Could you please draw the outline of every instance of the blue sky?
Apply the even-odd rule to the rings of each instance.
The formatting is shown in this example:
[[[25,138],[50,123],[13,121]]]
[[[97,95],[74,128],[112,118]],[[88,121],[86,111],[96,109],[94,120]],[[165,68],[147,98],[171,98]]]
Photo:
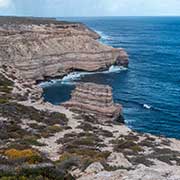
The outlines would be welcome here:
[[[180,0],[0,0],[0,15],[7,15],[30,16],[54,16],[58,17],[65,16],[180,16]]]

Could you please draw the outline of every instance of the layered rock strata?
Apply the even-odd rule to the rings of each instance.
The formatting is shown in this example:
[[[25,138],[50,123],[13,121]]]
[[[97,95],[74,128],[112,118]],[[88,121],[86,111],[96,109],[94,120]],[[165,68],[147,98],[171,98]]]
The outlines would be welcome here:
[[[180,141],[178,140],[152,136],[148,134],[140,134],[132,131],[125,126],[113,123],[101,124],[96,122],[93,117],[80,116],[67,110],[61,106],[57,106],[41,101],[41,89],[35,86],[32,81],[26,81],[29,77],[31,80],[33,70],[30,62],[35,60],[33,58],[26,61],[25,54],[29,51],[31,55],[32,50],[28,48],[23,57],[19,56],[19,60],[13,59],[13,55],[17,55],[19,47],[13,46],[13,37],[22,40],[20,36],[16,31],[21,27],[22,37],[25,29],[32,28],[32,21],[35,27],[46,26],[46,23],[52,24],[68,29],[72,26],[80,31],[75,25],[69,24],[65,26],[64,22],[60,24],[51,19],[40,20],[26,19],[0,18],[0,26],[5,23],[1,29],[0,54],[0,61],[2,67],[0,67],[0,168],[0,176],[4,179],[21,179],[28,178],[33,175],[33,178],[55,179],[104,180],[172,180],[180,180]],[[71,100],[65,104],[70,108],[77,108],[79,104],[85,109],[79,108],[81,112],[93,114],[102,120],[116,118],[122,111],[119,105],[114,105],[112,100],[111,87],[91,84],[79,84],[74,92]],[[34,80],[44,76],[43,72],[34,72]],[[17,155],[23,152],[29,152],[32,159]],[[27,41],[20,42],[20,47],[27,47]],[[117,58],[116,63],[121,65],[123,63],[122,59]],[[27,69],[27,73],[22,68],[23,59],[25,59],[24,65]],[[11,66],[2,66],[2,65],[8,62],[12,63]],[[5,44],[1,43],[3,37]],[[108,112],[106,116],[101,113]],[[46,73],[50,76],[50,70]],[[28,62],[31,69],[28,69]],[[34,68],[38,71],[38,66]],[[59,74],[54,71],[54,75]],[[94,107],[93,110],[88,107]],[[30,162],[35,164],[29,165]],[[19,67],[17,62],[20,62]],[[43,42],[38,40],[36,42]],[[87,161],[89,165],[87,168]],[[12,149],[13,147],[18,149]]]
[[[2,75],[13,82],[14,84],[12,92],[13,98],[14,96],[14,100],[19,101],[26,101],[28,100],[30,102],[41,102],[43,101],[42,96],[43,91],[41,87],[37,86],[34,81],[28,81],[21,76],[19,71],[12,66],[8,65],[4,65],[3,68],[0,68],[0,74]]]
[[[13,74],[18,76],[18,72],[10,74],[16,70],[7,66],[5,70],[0,68],[0,144],[0,172],[2,179],[13,178],[19,179],[28,178],[33,175],[33,179],[41,177],[45,179],[68,179],[91,180],[97,179],[104,180],[180,180],[180,141],[178,140],[152,136],[148,134],[141,134],[132,131],[123,124],[110,123],[98,123],[93,117],[81,116],[62,107],[39,101],[35,103],[31,101],[27,100],[23,102],[15,101],[14,93],[14,89],[24,89],[24,84],[19,83]],[[17,156],[17,153],[25,154],[23,152],[30,152],[31,157],[27,159],[22,156]],[[36,163],[29,165],[29,162]]]
[[[106,45],[104,45],[97,41],[100,37],[97,33],[91,30],[84,25],[80,23],[61,22],[53,19],[44,19],[5,17],[0,17],[0,67],[5,64],[11,65],[18,69],[24,79],[37,80],[44,80],[45,78],[63,76],[74,70],[93,71],[104,70],[114,64],[124,66],[128,66],[128,57],[126,53],[123,49],[116,49]]]
[[[119,104],[114,104],[112,94],[112,88],[108,86],[91,83],[81,83],[77,85],[75,89],[72,93],[72,97],[69,101],[64,103],[63,105],[71,110],[74,110],[79,112],[82,114],[86,114],[94,116],[99,122],[103,122],[117,120],[123,122],[122,113],[122,106]]]

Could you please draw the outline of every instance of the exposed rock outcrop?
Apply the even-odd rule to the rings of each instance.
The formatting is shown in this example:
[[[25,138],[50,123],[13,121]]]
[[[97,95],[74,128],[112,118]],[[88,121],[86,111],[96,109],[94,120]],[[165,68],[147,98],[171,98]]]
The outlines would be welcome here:
[[[114,104],[112,94],[112,88],[106,85],[102,85],[91,83],[81,83],[76,86],[76,88],[72,93],[72,97],[70,101],[63,103],[63,107],[64,106],[72,110],[74,110],[84,114],[89,114],[95,117],[99,122],[103,122],[115,120],[120,120],[118,121],[123,122],[122,112],[122,108],[120,104]]]
[[[14,71],[13,68],[8,67],[5,69],[0,69],[0,137],[0,175],[7,180],[6,175],[19,178],[21,174],[23,178],[30,175],[26,172],[28,171],[31,176],[34,172],[39,178],[42,174],[44,179],[62,179],[68,175],[72,176],[76,179],[83,180],[107,180],[156,180],[180,180],[180,140],[170,139],[143,134],[135,133],[123,124],[110,123],[98,123],[94,117],[90,116],[81,116],[62,107],[39,101],[34,103],[30,101],[21,102],[15,101],[13,93],[14,89],[25,89],[23,84],[12,77],[8,77],[9,73]],[[29,159],[11,159],[6,152],[19,152],[19,147],[23,149],[21,151],[32,151],[38,153],[38,158],[32,159],[36,164],[27,167],[27,171],[22,170]],[[48,178],[44,177],[44,172],[48,176]],[[11,149],[13,147],[18,149]]]
[[[17,68],[25,79],[43,80],[44,78],[62,76],[74,70],[95,71],[106,69],[113,64],[124,66],[128,66],[128,57],[126,53],[123,49],[116,49],[106,45],[101,44],[96,40],[101,37],[95,32],[91,30],[84,25],[80,23],[61,22],[53,19],[15,18],[9,17],[0,17],[0,67],[4,64],[10,64]]]
[[[92,84],[92,83],[79,84],[72,95],[72,99],[63,105],[69,108],[77,110],[82,113],[94,115],[92,116],[84,116],[68,110],[61,106],[57,106],[41,101],[41,90],[36,86],[32,80],[36,80],[48,76],[53,76],[62,75],[68,72],[69,68],[79,68],[83,70],[95,70],[107,67],[110,64],[114,62],[119,65],[127,65],[127,57],[123,50],[117,50],[117,57],[112,58],[112,48],[102,45],[95,41],[99,36],[82,25],[74,23],[57,22],[52,19],[43,19],[9,18],[0,18],[0,65],[0,107],[0,176],[4,179],[11,178],[22,179],[32,177],[35,179],[43,178],[44,179],[69,179],[90,180],[157,180],[180,180],[180,141],[178,140],[152,136],[147,134],[142,134],[134,132],[124,125],[120,125],[112,122],[106,123],[97,123],[97,118],[102,121],[117,119],[122,113],[122,107],[113,103],[112,96],[112,89],[108,86]],[[31,157],[17,156],[13,152],[34,152]],[[68,51],[75,46],[71,55],[67,52],[65,60],[60,53],[63,48]],[[83,53],[79,51],[80,46],[84,49],[89,50]],[[82,41],[77,46],[77,40]],[[70,61],[78,64],[72,65]],[[88,46],[83,48],[83,43]],[[26,165],[30,163],[36,163],[32,165]],[[108,53],[104,50],[110,49]],[[61,63],[63,68],[59,69]],[[105,61],[108,63],[105,67]],[[87,43],[83,42],[87,39]],[[1,66],[7,64],[9,66]],[[67,65],[67,69],[63,67]],[[56,55],[52,54],[54,51]]]
[[[43,101],[42,96],[43,91],[41,87],[37,86],[34,81],[28,81],[21,76],[21,74],[18,69],[14,68],[13,66],[7,65],[5,66],[4,64],[3,68],[0,68],[0,74],[2,75],[13,82],[14,84],[12,92],[12,94],[14,98],[14,100],[19,101],[24,101],[28,100],[30,102],[34,102],[41,101],[41,102]]]

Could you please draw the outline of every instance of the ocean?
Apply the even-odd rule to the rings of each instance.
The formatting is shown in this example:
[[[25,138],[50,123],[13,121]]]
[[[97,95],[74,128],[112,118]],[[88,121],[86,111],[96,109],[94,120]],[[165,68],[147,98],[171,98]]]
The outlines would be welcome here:
[[[57,18],[59,19],[82,22],[99,33],[102,37],[100,41],[114,47],[122,47],[128,52],[130,64],[128,69],[123,68],[111,67],[108,71],[100,73],[80,73],[76,72],[67,76],[61,80],[54,80],[50,82],[46,82],[41,84],[44,90],[44,99],[54,104],[59,104],[69,99],[71,91],[74,89],[74,86],[77,81],[90,82],[112,85],[114,96],[114,101],[123,105],[124,111],[124,116],[128,127],[141,133],[150,133],[156,135],[180,139],[180,17],[94,17],[92,18]]]

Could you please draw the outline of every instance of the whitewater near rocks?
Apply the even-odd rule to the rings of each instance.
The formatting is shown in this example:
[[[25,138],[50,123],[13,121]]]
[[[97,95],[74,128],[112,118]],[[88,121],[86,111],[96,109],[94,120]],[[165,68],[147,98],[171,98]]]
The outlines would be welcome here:
[[[116,73],[117,73],[121,71],[127,71],[128,69],[127,67],[119,66],[112,65],[109,69],[105,71],[95,72],[85,72],[75,71],[68,74],[62,78],[54,79],[48,81],[44,81],[40,83],[39,84],[40,87],[44,88],[49,86],[53,86],[51,85],[58,83],[68,85],[74,85],[78,82],[75,81],[81,80],[81,78],[88,75],[99,74]]]
[[[88,71],[90,72],[95,71],[108,69],[110,66],[115,64],[124,66],[128,66],[128,57],[126,52],[122,49],[113,48],[97,41],[100,37],[97,33],[91,30],[81,23],[75,23],[56,21],[52,19],[42,19],[41,21],[37,19],[1,17],[0,20],[0,66],[4,64],[13,64],[16,69],[17,67],[24,79],[39,80],[43,80],[49,77],[61,77],[75,70]]]

